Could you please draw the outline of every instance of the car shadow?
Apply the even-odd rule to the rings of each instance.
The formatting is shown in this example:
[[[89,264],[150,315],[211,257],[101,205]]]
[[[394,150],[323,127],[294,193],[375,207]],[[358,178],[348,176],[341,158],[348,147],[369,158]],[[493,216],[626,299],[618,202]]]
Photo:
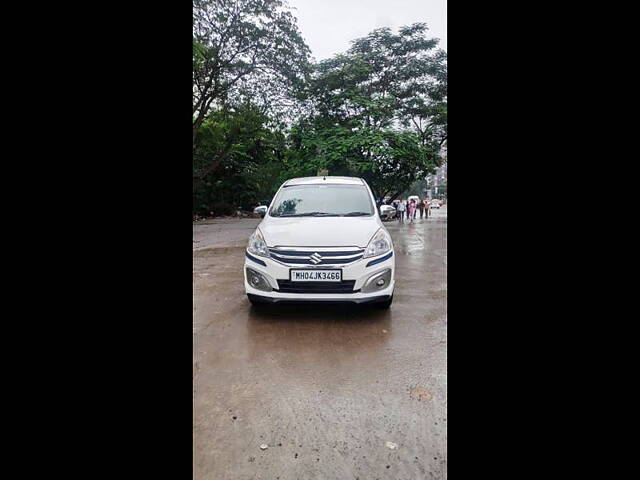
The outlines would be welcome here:
[[[286,351],[295,355],[315,355],[321,357],[329,352],[338,350],[348,355],[366,351],[372,351],[383,347],[392,333],[392,310],[380,310],[371,306],[347,304],[280,304],[270,305],[252,306],[249,310],[247,326],[248,339],[251,351],[258,354],[268,352]]]
[[[314,322],[330,320],[334,322],[341,322],[376,323],[390,317],[390,310],[382,310],[370,305],[362,305],[347,303],[319,303],[304,303],[296,304],[292,303],[252,305],[250,310],[249,319],[266,322],[273,321],[282,322],[293,321]]]

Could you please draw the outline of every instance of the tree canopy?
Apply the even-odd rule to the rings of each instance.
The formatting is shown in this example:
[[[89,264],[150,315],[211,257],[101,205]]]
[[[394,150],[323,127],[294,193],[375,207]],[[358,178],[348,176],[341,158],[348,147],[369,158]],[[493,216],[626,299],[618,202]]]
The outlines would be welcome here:
[[[212,108],[223,108],[227,103],[250,97],[262,100],[267,105],[290,95],[304,80],[310,51],[297,28],[295,19],[282,0],[194,0],[193,43],[193,119],[194,142],[200,127]]]
[[[447,140],[447,76],[446,53],[437,48],[437,39],[427,38],[424,22],[402,27],[395,33],[389,28],[376,29],[365,37],[354,40],[347,51],[321,62],[310,63],[309,50],[297,28],[296,21],[283,0],[195,0],[194,7],[193,75],[194,94],[193,113],[194,212],[204,214],[239,206],[247,208],[269,198],[284,180],[295,176],[314,175],[321,169],[328,169],[330,174],[364,177],[378,198],[396,196],[440,166],[440,153]]]

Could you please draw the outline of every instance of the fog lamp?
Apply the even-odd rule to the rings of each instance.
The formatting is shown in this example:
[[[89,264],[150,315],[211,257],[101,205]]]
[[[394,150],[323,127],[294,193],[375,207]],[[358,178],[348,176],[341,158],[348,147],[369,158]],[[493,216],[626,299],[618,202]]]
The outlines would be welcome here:
[[[384,269],[383,271],[375,273],[369,277],[362,287],[361,292],[366,293],[377,291],[387,287],[391,283],[392,277],[392,269]]]
[[[252,269],[247,267],[246,270],[247,281],[253,288],[268,292],[273,290],[269,282],[264,275]]]

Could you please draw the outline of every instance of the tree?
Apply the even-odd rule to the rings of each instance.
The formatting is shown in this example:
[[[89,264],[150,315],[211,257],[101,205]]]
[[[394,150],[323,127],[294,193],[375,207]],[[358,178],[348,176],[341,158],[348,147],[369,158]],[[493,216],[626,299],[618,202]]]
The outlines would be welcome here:
[[[446,55],[436,49],[437,40],[425,38],[426,25],[419,23],[400,28],[397,35],[387,28],[377,29],[367,36],[354,41],[349,51],[318,64],[306,92],[312,114],[300,121],[292,131],[293,146],[298,149],[298,170],[312,172],[319,168],[328,168],[332,174],[359,175],[365,178],[379,198],[398,195],[416,180],[434,171],[440,160],[438,152],[442,129],[438,130],[435,125],[446,127]],[[424,121],[426,126],[409,131],[413,118],[418,126]]]
[[[193,0],[193,145],[196,149],[196,140],[202,125],[212,108],[223,108],[229,100],[236,101],[259,91],[250,87],[258,82],[263,100],[268,103],[282,98],[283,90],[289,93],[294,92],[304,80],[307,70],[309,51],[297,28],[295,19],[289,11],[283,0]],[[275,91],[265,94],[271,84]]]
[[[225,211],[238,206],[248,207],[270,191],[271,185],[266,183],[274,178],[273,171],[281,166],[286,146],[284,134],[269,127],[269,118],[256,106],[248,102],[231,108],[222,109],[211,113],[201,126],[197,149],[193,152],[193,174],[194,212],[206,214],[215,209],[216,205],[222,204]]]
[[[431,143],[433,148],[441,149],[447,140],[447,75],[446,52],[440,51],[433,57],[432,72],[429,80],[422,85],[413,85],[405,90],[400,98],[401,123],[406,127],[413,128],[420,137],[423,144]]]
[[[431,173],[435,170],[434,153],[429,146],[424,146],[416,133],[409,131],[398,131],[391,129],[358,128],[354,130],[337,125],[322,128],[317,125],[298,124],[291,131],[292,148],[298,153],[289,164],[292,174],[304,176],[313,175],[320,169],[328,169],[332,175],[358,176],[364,178],[373,190],[375,196],[380,199],[389,196],[394,198],[415,180]]]
[[[194,213],[229,213],[237,206],[249,207],[259,201],[269,200],[283,181],[294,176],[316,175],[319,169],[328,169],[332,175],[360,176],[366,179],[377,198],[395,197],[414,183],[423,179],[440,165],[440,151],[446,147],[447,125],[446,54],[437,49],[437,40],[426,38],[426,24],[416,24],[400,28],[397,33],[385,28],[375,30],[365,37],[355,40],[346,52],[311,66],[308,62],[309,52],[297,29],[295,20],[282,0],[194,0],[193,59],[193,153]]]

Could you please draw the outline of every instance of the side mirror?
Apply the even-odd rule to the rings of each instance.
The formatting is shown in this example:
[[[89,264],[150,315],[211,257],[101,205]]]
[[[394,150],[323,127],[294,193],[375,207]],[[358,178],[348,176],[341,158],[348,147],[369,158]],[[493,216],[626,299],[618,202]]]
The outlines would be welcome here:
[[[258,214],[261,218],[264,218],[268,209],[268,207],[263,205],[260,205],[254,209],[254,213]]]

